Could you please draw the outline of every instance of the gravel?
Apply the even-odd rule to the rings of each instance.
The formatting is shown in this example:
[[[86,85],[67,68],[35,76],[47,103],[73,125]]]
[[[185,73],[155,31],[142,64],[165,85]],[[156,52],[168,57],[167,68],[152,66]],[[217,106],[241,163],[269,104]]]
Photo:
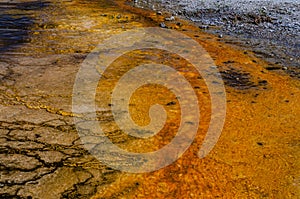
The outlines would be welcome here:
[[[256,0],[178,0],[139,0],[134,5],[138,7],[146,8],[161,12],[168,12],[175,16],[179,16],[185,18],[194,22],[204,31],[224,36],[223,40],[230,43],[238,44],[246,49],[254,51],[259,57],[263,58],[271,64],[281,65],[283,67],[298,69],[300,68],[300,0],[274,0],[270,1],[264,0],[260,1]],[[293,74],[298,73],[293,70]]]

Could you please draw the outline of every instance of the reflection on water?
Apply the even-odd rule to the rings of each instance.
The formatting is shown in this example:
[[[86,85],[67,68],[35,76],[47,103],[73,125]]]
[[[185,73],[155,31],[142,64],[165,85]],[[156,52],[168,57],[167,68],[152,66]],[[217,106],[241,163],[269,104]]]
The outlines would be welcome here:
[[[26,28],[32,24],[32,20],[30,18],[26,17],[14,18],[13,16],[4,14],[5,15],[0,15],[0,52],[2,51],[6,51],[10,48],[21,43],[25,43],[28,38],[28,34],[29,30]]]
[[[41,1],[23,2],[19,2],[9,1],[7,2],[1,2],[0,5],[0,52],[7,52],[11,49],[21,44],[29,41],[30,28],[34,23],[34,10],[42,9],[47,6],[47,3]]]

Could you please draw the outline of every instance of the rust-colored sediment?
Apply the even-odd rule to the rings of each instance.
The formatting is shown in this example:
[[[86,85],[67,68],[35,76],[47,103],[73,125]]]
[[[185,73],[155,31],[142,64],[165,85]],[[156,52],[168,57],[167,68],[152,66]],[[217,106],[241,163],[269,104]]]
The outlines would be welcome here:
[[[17,15],[24,13],[35,20],[28,28],[29,41],[0,55],[0,137],[0,197],[9,198],[158,198],[300,198],[300,192],[300,104],[300,80],[292,79],[282,71],[273,72],[263,69],[268,63],[255,57],[254,53],[223,43],[224,39],[203,32],[185,20],[164,21],[165,16],[129,6],[122,0],[111,1],[105,0],[87,1],[89,0],[57,1],[49,0],[49,6],[33,10],[35,3],[30,1],[31,6],[15,4],[16,9],[8,10],[6,14]],[[130,101],[132,117],[139,125],[149,123],[148,108],[158,102],[164,104],[169,117],[163,130],[149,140],[134,139],[117,130],[112,121],[108,97],[118,77],[128,69],[142,63],[144,58],[149,58],[160,63],[177,67],[194,87],[199,99],[201,114],[200,126],[196,139],[186,153],[171,165],[158,171],[144,174],[132,174],[120,172],[110,169],[94,157],[82,146],[73,122],[72,105],[72,88],[79,68],[88,53],[105,39],[124,31],[141,27],[158,27],[162,21],[168,28],[172,28],[193,38],[201,44],[215,61],[224,78],[227,93],[227,113],[225,125],[218,143],[209,155],[203,159],[199,159],[197,154],[206,133],[210,119],[210,102],[207,88],[194,69],[184,70],[188,65],[184,60],[159,51],[135,51],[122,56],[111,65],[111,79],[99,83],[96,99],[97,105],[105,107],[97,112],[105,124],[106,132],[114,143],[127,150],[138,152],[145,152],[157,150],[171,141],[178,127],[180,116],[179,106],[174,95],[163,87],[146,85],[135,92]]]
[[[165,22],[168,27],[179,31],[193,38],[201,44],[212,57],[224,76],[227,94],[227,115],[225,125],[221,137],[212,152],[205,159],[198,159],[197,154],[207,128],[207,122],[202,122],[196,139],[193,144],[183,156],[169,167],[147,174],[126,174],[120,175],[119,180],[101,190],[94,198],[214,198],[218,197],[227,198],[296,198],[300,196],[300,154],[299,146],[300,138],[299,131],[300,105],[299,107],[300,87],[299,80],[292,79],[282,72],[271,72],[264,69],[267,63],[257,58],[250,52],[246,52],[236,46],[227,45],[215,36],[201,32],[198,28],[183,20],[176,19],[176,22]],[[117,1],[118,6],[128,11],[144,16],[156,26],[164,20],[164,16],[158,15],[152,12],[128,6],[122,1]],[[207,107],[200,111],[210,111]],[[205,116],[202,120],[208,119]]]

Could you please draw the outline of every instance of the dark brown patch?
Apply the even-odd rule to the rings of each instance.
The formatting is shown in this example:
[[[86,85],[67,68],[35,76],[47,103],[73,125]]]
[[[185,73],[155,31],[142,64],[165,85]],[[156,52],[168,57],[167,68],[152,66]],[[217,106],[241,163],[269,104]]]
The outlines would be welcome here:
[[[237,69],[228,69],[230,70],[221,71],[221,73],[224,83],[229,86],[240,90],[249,89],[253,87],[257,87],[257,85],[253,82],[251,81],[251,77],[249,73],[236,70]]]

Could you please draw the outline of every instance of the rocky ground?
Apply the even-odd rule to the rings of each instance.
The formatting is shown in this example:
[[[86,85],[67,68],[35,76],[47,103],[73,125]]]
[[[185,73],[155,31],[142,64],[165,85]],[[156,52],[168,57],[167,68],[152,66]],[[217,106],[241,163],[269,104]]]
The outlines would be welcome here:
[[[197,1],[193,0],[176,1],[162,0],[139,0],[133,1],[132,5],[143,8],[151,9],[160,12],[168,12],[175,16],[190,20],[196,23],[202,30],[219,35],[224,42],[241,46],[256,53],[256,55],[268,61],[272,65],[278,65],[272,70],[279,70],[283,68],[292,76],[299,78],[300,56],[300,33],[300,3],[296,0],[287,0],[281,1],[279,0],[263,1],[231,0],[227,1],[212,0],[208,1],[202,0]]]

